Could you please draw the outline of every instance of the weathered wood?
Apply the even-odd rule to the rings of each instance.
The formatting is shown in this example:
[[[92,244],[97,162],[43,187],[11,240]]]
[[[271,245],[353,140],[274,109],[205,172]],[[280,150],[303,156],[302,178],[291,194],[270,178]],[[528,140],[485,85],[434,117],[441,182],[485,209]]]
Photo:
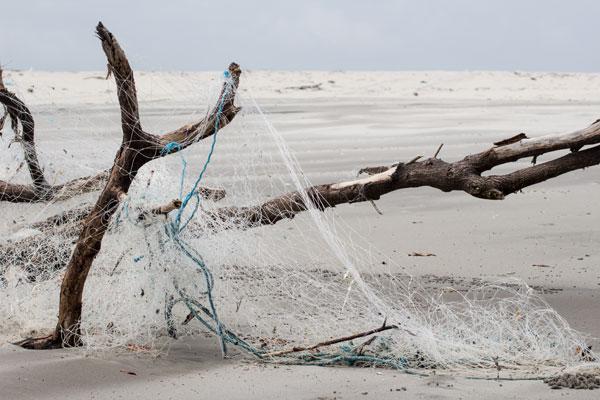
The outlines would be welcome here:
[[[266,225],[271,225],[307,210],[307,204],[321,210],[341,204],[376,200],[386,194],[400,189],[423,186],[430,186],[444,191],[461,190],[478,198],[498,200],[527,187],[571,171],[600,163],[600,146],[594,146],[544,163],[521,169],[505,175],[482,176],[474,166],[491,163],[481,158],[495,157],[491,150],[468,156],[457,162],[450,163],[434,158],[419,162],[415,161],[406,164],[398,163],[388,166],[362,168],[361,172],[370,174],[369,177],[338,183],[313,186],[304,191],[296,191],[279,196],[262,204],[248,207],[223,207],[208,211],[201,218],[213,230],[236,228],[246,229]],[[56,260],[50,269],[55,270],[64,267],[59,262],[68,256],[68,249],[55,247],[46,235],[42,234],[0,246],[0,264],[7,265],[11,262],[20,266],[34,278],[40,271],[35,266],[33,255],[43,248],[47,255],[46,259]],[[27,227],[46,232],[63,224],[70,224],[67,229],[57,229],[54,234],[71,241],[80,231],[83,221],[91,210],[90,205],[62,213]],[[225,191],[215,189],[216,199],[210,191],[199,193],[215,200]],[[517,145],[521,154],[528,155],[531,151],[527,146]],[[563,142],[559,136],[544,139],[546,143]],[[203,229],[196,224],[192,224],[197,229]],[[516,152],[510,157],[517,157]]]
[[[382,167],[368,167],[361,170],[372,176],[344,182],[314,186],[310,188],[281,195],[262,204],[248,207],[224,207],[204,212],[203,217],[215,229],[234,227],[242,229],[274,224],[281,220],[290,218],[312,207],[321,210],[341,204],[375,200],[390,192],[410,187],[429,186],[446,192],[459,190],[481,199],[498,200],[523,188],[571,171],[600,163],[600,145],[581,151],[582,147],[600,143],[600,125],[597,121],[589,127],[567,135],[549,136],[531,139],[522,134],[500,142],[486,151],[468,156],[456,162],[447,162],[437,158],[441,146],[433,157],[422,161],[417,157],[407,163],[400,163]],[[49,337],[25,341],[20,344],[29,348],[50,348],[79,345],[82,296],[86,279],[94,259],[100,250],[103,238],[112,217],[141,167],[152,160],[183,149],[199,140],[209,137],[228,124],[239,111],[234,102],[241,72],[239,66],[233,62],[229,67],[230,81],[224,85],[216,105],[203,120],[162,135],[153,135],[144,131],[140,121],[134,75],[124,52],[113,35],[99,22],[96,31],[108,61],[109,74],[114,75],[118,91],[123,139],[98,200],[82,223],[82,228],[66,270],[61,289],[58,321],[54,334]],[[485,176],[481,174],[499,165],[568,148],[572,153],[544,163],[521,169],[509,174]],[[167,209],[172,211],[176,203]]]
[[[11,266],[20,268],[25,271],[29,280],[34,281],[48,277],[50,273],[64,268],[73,248],[70,244],[75,242],[81,230],[86,217],[91,213],[94,205],[85,205],[69,209],[40,221],[19,226],[20,229],[30,229],[38,231],[25,238],[0,244],[0,281],[6,268]],[[196,193],[205,200],[217,201],[222,200],[226,194],[224,189],[201,187]],[[141,210],[138,220],[146,219],[149,215],[157,215],[156,210]],[[62,246],[56,244],[62,242]]]
[[[276,351],[264,354],[263,357],[277,357],[298,352],[302,352],[316,350],[322,347],[326,347],[332,345],[349,341],[368,336],[385,331],[392,329],[398,329],[398,326],[394,325],[387,325],[385,320],[381,327],[379,327],[371,330],[358,333],[325,341],[318,343],[314,345],[303,347],[304,346],[299,346],[284,350]]]
[[[10,116],[12,128],[15,133],[15,140],[22,145],[26,161],[33,184],[17,184],[0,180],[0,201],[17,202],[43,202],[65,200],[85,193],[101,190],[109,179],[109,171],[103,171],[95,175],[75,179],[52,186],[48,184],[38,160],[34,139],[35,127],[34,118],[25,103],[5,87],[2,78],[2,70],[0,67],[0,103],[6,108],[6,115],[2,117],[2,124],[6,116]],[[132,73],[127,60],[122,60],[124,51],[120,48],[108,48],[107,58],[113,59],[117,67],[112,67],[109,61],[109,70],[117,81],[119,101],[126,105],[129,112],[122,115],[122,128],[127,141],[138,140],[145,153],[151,153],[150,158],[159,157],[166,144],[173,142],[180,144],[169,152],[175,152],[209,136],[214,132],[216,116],[220,115],[219,127],[223,127],[240,111],[233,103],[235,89],[239,83],[240,70],[238,64],[232,64],[233,90],[226,94],[224,88],[219,99],[225,95],[221,113],[212,112],[207,118],[193,124],[186,125],[174,131],[158,137],[142,132],[137,107],[137,98],[133,77],[118,75],[125,73]],[[226,195],[222,189],[199,187],[198,192],[201,197],[218,201]],[[22,134],[19,128],[19,122],[22,128]]]
[[[233,104],[241,72],[239,66],[233,62],[228,69],[233,83],[226,82],[219,98],[217,105],[209,115],[194,128],[160,136],[155,136],[142,130],[139,114],[134,76],[125,54],[114,36],[100,22],[96,28],[96,32],[108,61],[109,72],[115,77],[121,114],[123,137],[122,143],[117,153],[106,184],[91,212],[85,221],[69,262],[61,286],[58,322],[54,334],[50,337],[34,339],[20,343],[25,348],[54,348],[58,346],[77,346],[81,344],[80,331],[83,292],[86,279],[93,262],[101,247],[102,240],[112,217],[141,167],[150,161],[167,154],[164,150],[166,144],[177,141],[176,151],[189,146],[197,140],[211,135],[228,124],[235,116],[239,109]],[[193,140],[186,138],[185,133],[194,136]]]
[[[39,190],[33,185],[17,184],[5,182],[0,180],[0,201],[5,201],[19,203],[29,203],[65,200],[82,194],[99,190],[105,185],[108,177],[108,171],[104,171],[96,175],[74,179],[58,185],[50,186],[43,190]]]
[[[496,166],[526,157],[540,155],[552,151],[570,148],[573,143],[596,143],[600,141],[600,127],[596,123],[592,127],[564,136],[548,136],[537,139],[527,139],[500,147],[495,147],[483,152],[468,156],[456,162],[447,162],[434,157],[418,162],[400,163],[385,167],[367,167],[359,170],[371,176],[345,182],[313,186],[305,190],[291,192],[267,201],[263,204],[246,207],[225,207],[206,211],[202,218],[208,221],[209,229],[226,229],[234,227],[243,229],[274,224],[284,219],[289,219],[311,207],[321,210],[343,204],[378,200],[381,196],[400,189],[427,186],[439,189],[445,192],[456,191],[463,191],[475,197],[490,200],[502,200],[508,195],[527,187],[578,169],[600,164],[600,146],[596,146],[562,156],[556,159],[529,167],[504,175],[482,176],[482,173]]]
[[[581,149],[583,146],[596,144],[600,143],[600,122],[598,120],[588,127],[571,133],[559,135],[548,135],[535,138],[527,138],[511,144],[492,148],[485,152],[471,156],[478,161],[477,168],[480,172],[486,171],[496,166],[524,158],[537,156],[551,152],[564,149],[575,150]]]
[[[23,101],[18,98],[15,94],[6,89],[2,79],[3,71],[0,67],[0,102],[5,108],[8,115],[10,116],[12,128],[15,133],[15,141],[19,142],[23,149],[25,159],[33,184],[30,190],[39,197],[46,197],[50,192],[50,186],[45,179],[43,171],[40,166],[35,147],[35,127],[34,120],[30,111]],[[19,184],[16,188],[10,188],[10,184],[6,182],[0,181],[0,201],[5,192],[7,197],[13,198],[17,193],[25,191]],[[21,126],[21,130],[19,130],[19,122]]]
[[[173,147],[169,150],[169,154],[177,152],[200,140],[208,138],[227,125],[237,114],[242,109],[234,104],[235,96],[239,83],[241,72],[240,66],[235,63],[231,63],[228,68],[228,72],[230,77],[231,82],[224,84],[215,106],[206,118],[194,124],[186,125],[174,131],[159,136],[158,139],[153,141],[153,146],[148,149],[152,157],[156,158],[164,154],[164,149],[171,143],[177,143],[178,146]]]
[[[519,141],[524,139],[528,139],[527,135],[524,133],[520,133],[516,135],[507,139],[492,143],[496,146],[503,146],[519,142]]]
[[[0,180],[0,201],[19,202],[35,202],[57,200],[68,198],[91,191],[100,189],[99,183],[106,179],[107,175],[105,172],[94,176],[75,179],[66,183],[53,186],[49,185],[45,177],[37,156],[35,141],[35,126],[34,119],[30,111],[23,101],[5,87],[2,78],[2,69],[0,69],[0,102],[5,108],[11,119],[11,126],[15,136],[15,141],[21,144],[26,162],[33,184],[29,185],[11,183]]]

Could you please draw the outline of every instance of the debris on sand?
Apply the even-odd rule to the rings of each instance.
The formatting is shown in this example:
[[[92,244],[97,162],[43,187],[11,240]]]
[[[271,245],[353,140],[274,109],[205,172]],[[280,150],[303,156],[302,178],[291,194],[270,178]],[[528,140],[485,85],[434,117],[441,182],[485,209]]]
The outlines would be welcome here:
[[[126,373],[124,374],[130,375],[137,376],[137,373],[132,371],[124,370],[120,370],[121,373]]]
[[[433,253],[423,252],[411,252],[413,253],[409,253],[408,256],[419,257],[434,257],[437,255]]]
[[[588,373],[574,373],[576,374],[566,373],[558,376],[545,379],[544,383],[548,384],[553,389],[560,389],[564,388],[579,389],[588,389],[590,390],[600,388],[600,376]]]
[[[318,84],[308,85],[294,86],[288,87],[285,89],[302,90],[323,90],[322,87],[323,83],[316,83]]]

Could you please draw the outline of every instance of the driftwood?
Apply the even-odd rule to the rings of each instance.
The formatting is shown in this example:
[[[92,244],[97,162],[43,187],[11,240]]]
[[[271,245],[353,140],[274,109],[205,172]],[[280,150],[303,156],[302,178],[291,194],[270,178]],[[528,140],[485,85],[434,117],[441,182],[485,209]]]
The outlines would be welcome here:
[[[99,190],[105,184],[108,174],[104,172],[97,175],[74,179],[65,183],[47,187],[41,190],[37,189],[35,185],[14,184],[0,180],[0,201],[5,201],[19,203],[45,202],[63,200],[77,196],[82,194]]]
[[[10,118],[11,126],[15,134],[15,141],[19,142],[23,148],[25,159],[33,184],[28,187],[21,185],[12,185],[7,182],[0,181],[0,200],[5,199],[15,199],[21,196],[40,197],[46,197],[50,187],[45,178],[39,163],[35,147],[34,139],[35,129],[33,117],[25,104],[13,93],[7,90],[3,81],[3,72],[0,67],[0,103],[4,106],[6,113],[2,118],[2,128],[7,114]],[[19,129],[19,123],[21,124],[22,132]]]
[[[2,69],[0,69],[0,103],[4,106],[6,113],[0,125],[1,130],[3,126],[3,122],[7,115],[10,117],[12,129],[15,135],[15,141],[20,143],[23,149],[25,159],[32,181],[32,185],[15,184],[0,180],[0,201],[21,202],[34,202],[61,199],[100,189],[102,181],[106,180],[107,174],[103,173],[92,177],[80,178],[55,186],[48,184],[38,159],[35,144],[35,125],[33,117],[30,111],[23,101],[5,87],[2,77]]]
[[[143,212],[138,215],[138,221],[142,221],[152,217],[160,215],[165,216],[171,212],[178,209],[182,206],[182,201],[178,199],[175,199],[165,204],[151,209]]]
[[[11,127],[15,135],[15,142],[21,143],[24,153],[25,161],[29,171],[32,182],[30,185],[12,183],[0,180],[0,201],[17,202],[43,202],[65,200],[86,193],[100,190],[105,186],[109,176],[109,171],[103,171],[95,175],[74,179],[61,184],[51,185],[47,182],[38,159],[35,142],[35,124],[34,119],[29,109],[21,99],[7,89],[3,82],[3,71],[0,67],[0,101],[6,112],[0,119],[0,137],[6,118],[10,117]],[[200,121],[194,124],[187,125],[173,132],[164,135],[159,139],[164,144],[181,140],[181,146],[186,147],[189,143],[202,138],[198,129],[206,121]],[[220,200],[225,196],[225,192],[221,189],[199,187],[198,194],[205,199]]]
[[[72,252],[73,246],[82,228],[84,221],[93,209],[93,205],[85,205],[70,209],[37,222],[18,226],[22,230],[29,230],[29,236],[0,244],[0,282],[7,266],[18,267],[25,272],[29,282],[50,277],[52,272],[63,269]],[[200,187],[196,193],[203,199],[218,202],[225,197],[225,191],[220,189]],[[171,202],[167,207],[162,206],[149,210],[140,210],[138,221],[144,220],[149,217],[169,212],[168,207],[173,207],[175,203]]]
[[[258,205],[243,207],[224,207],[203,211],[201,218],[214,230],[232,228],[244,229],[274,224],[311,208],[322,210],[342,204],[377,200],[383,195],[400,189],[424,186],[436,188],[446,192],[460,190],[480,199],[499,200],[524,188],[571,171],[600,163],[600,124],[598,120],[589,127],[566,135],[548,136],[530,139],[522,134],[495,143],[494,147],[480,153],[469,155],[458,161],[448,162],[439,159],[440,146],[433,157],[423,160],[419,156],[406,163],[398,163],[387,166],[367,167],[359,171],[369,176],[343,182],[319,185],[281,195]],[[233,104],[241,72],[239,66],[233,62],[228,68],[232,80],[223,87],[216,106],[203,120],[162,135],[154,135],[143,131],[139,117],[137,97],[133,72],[123,51],[115,38],[100,22],[96,29],[108,62],[109,73],[114,76],[118,90],[123,138],[111,170],[95,182],[105,185],[95,205],[48,219],[35,227],[42,232],[64,230],[66,236],[73,234],[73,228],[79,235],[65,273],[61,288],[58,324],[53,334],[44,338],[25,340],[19,344],[28,348],[51,348],[80,345],[80,322],[84,284],[94,259],[98,253],[111,218],[125,197],[140,168],[152,160],[180,150],[214,134],[229,123],[240,110]],[[571,150],[569,154],[503,175],[482,175],[495,167],[529,157],[534,157],[559,150]],[[181,206],[176,200],[167,205],[141,214],[141,219],[171,211]],[[12,122],[17,115],[25,129],[30,113],[21,108],[21,114],[8,112]],[[36,174],[32,173],[32,180],[39,185],[32,190],[42,194],[46,184]],[[33,143],[33,122],[31,122],[31,143]],[[35,241],[33,236],[25,240]],[[581,150],[584,146],[595,146]]]
[[[54,333],[49,337],[34,339],[27,339],[18,344],[28,348],[51,348],[80,345],[80,324],[82,305],[82,296],[85,282],[93,261],[100,249],[103,237],[108,227],[111,218],[126,195],[131,184],[141,167],[152,160],[169,154],[165,150],[168,143],[176,142],[177,146],[170,149],[169,153],[174,153],[198,141],[216,133],[216,128],[223,128],[235,117],[239,110],[234,104],[235,95],[239,82],[241,71],[238,65],[233,63],[228,67],[231,83],[225,83],[215,108],[205,119],[195,124],[185,126],[172,132],[159,136],[143,131],[139,115],[136,89],[133,73],[126,56],[116,39],[100,22],[96,32],[108,61],[109,72],[114,76],[117,85],[121,116],[123,139],[117,154],[107,182],[91,212],[86,218],[65,273],[61,287],[58,323]]]
[[[445,192],[456,191],[463,191],[475,197],[490,200],[502,200],[508,195],[519,191],[524,188],[572,171],[600,164],[600,146],[595,146],[581,151],[582,146],[600,143],[600,123],[597,121],[587,128],[565,135],[552,135],[531,139],[508,140],[508,144],[493,147],[486,151],[468,156],[456,162],[447,162],[436,158],[438,151],[434,157],[420,161],[416,158],[407,163],[398,163],[391,166],[365,167],[359,171],[371,176],[344,182],[314,186],[302,191],[294,191],[272,199],[262,204],[248,207],[225,207],[205,212],[202,218],[214,221],[211,227],[216,230],[221,226],[225,227],[250,228],[258,226],[274,224],[284,219],[292,218],[299,213],[307,210],[309,206],[322,210],[342,204],[378,200],[383,195],[400,189],[427,186],[439,189]],[[528,157],[536,157],[550,152],[569,149],[571,153],[543,163],[528,167],[503,175],[481,175],[497,166]]]
[[[396,329],[399,327],[395,325],[386,325],[387,320],[383,323],[380,327],[367,331],[338,338],[332,339],[318,343],[314,345],[306,347],[297,346],[289,349],[283,350],[267,353],[262,356],[267,357],[276,357],[294,353],[298,352],[302,352],[315,350],[324,347],[353,340],[356,339],[368,336],[388,330],[392,329]]]
[[[359,173],[371,176],[346,182],[317,185],[302,191],[291,192],[254,206],[240,207],[232,206],[206,210],[201,218],[212,231],[234,228],[245,229],[274,224],[284,219],[288,219],[308,209],[307,204],[321,210],[342,204],[378,200],[382,195],[404,188],[428,186],[447,191],[460,190],[478,198],[499,200],[526,187],[574,170],[600,164],[600,145],[579,151],[583,146],[600,143],[600,123],[596,122],[589,127],[569,134],[553,135],[530,139],[521,137],[515,141],[512,137],[506,145],[495,146],[483,152],[467,156],[457,162],[446,162],[437,158],[440,147],[432,158],[421,161],[416,157],[406,163],[397,163],[387,166],[368,167],[360,169]],[[571,153],[547,162],[521,169],[505,175],[481,175],[496,166],[528,157],[534,157],[551,152],[568,148]],[[27,249],[34,250],[47,247],[43,242],[49,239],[42,234],[37,238],[29,238],[0,247],[0,265],[13,257],[15,252],[28,254]],[[68,211],[28,227],[39,229],[40,225],[56,227],[56,221],[81,222],[90,213],[90,208],[81,208]],[[206,228],[191,223],[192,230],[200,231]],[[59,255],[54,256],[51,248],[50,258],[60,260]],[[71,227],[70,233],[74,236],[78,230]],[[27,269],[33,271],[31,263],[27,262]],[[20,257],[22,261],[28,257]]]

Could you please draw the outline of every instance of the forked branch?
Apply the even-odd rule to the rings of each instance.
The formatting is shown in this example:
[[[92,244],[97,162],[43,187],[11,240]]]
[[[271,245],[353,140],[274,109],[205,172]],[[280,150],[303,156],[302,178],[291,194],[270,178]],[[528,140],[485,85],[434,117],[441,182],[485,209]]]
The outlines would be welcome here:
[[[233,119],[240,109],[234,105],[235,94],[238,88],[241,71],[240,66],[233,62],[228,69],[229,79],[224,85],[216,105],[206,117],[196,123],[185,125],[171,132],[157,136],[144,132],[140,123],[136,89],[133,73],[124,52],[113,35],[103,25],[98,27],[97,34],[101,40],[103,49],[107,55],[109,72],[114,75],[117,83],[124,143],[130,147],[138,150],[147,158],[153,159],[181,150],[198,141],[206,138],[225,126]],[[2,125],[6,116],[10,118],[16,141],[22,145],[33,184],[16,184],[0,180],[0,201],[19,202],[42,202],[64,200],[84,193],[101,190],[108,181],[109,171],[103,171],[96,175],[76,179],[52,186],[47,183],[37,157],[34,139],[34,118],[22,100],[5,88],[2,79],[2,72],[0,68],[0,104],[4,105],[7,113],[2,117]],[[226,195],[222,189],[200,187],[198,191],[200,196],[206,199],[219,200]],[[22,127],[22,135],[19,129],[19,122]]]
[[[439,149],[432,158],[421,160],[419,156],[408,162],[382,167],[369,167],[362,170],[371,176],[349,181],[315,186],[281,195],[262,204],[248,207],[224,207],[206,211],[202,216],[213,229],[236,228],[243,229],[273,224],[312,208],[322,210],[342,204],[377,200],[383,195],[403,188],[427,186],[446,191],[460,190],[482,199],[499,200],[523,188],[571,171],[600,163],[600,123],[594,123],[588,128],[566,135],[531,139],[521,136],[511,138],[484,152],[467,156],[457,162],[447,162],[437,158]],[[123,139],[112,168],[106,177],[106,183],[96,203],[85,219],[71,213],[67,219],[81,226],[76,244],[66,269],[60,292],[59,318],[54,334],[49,337],[24,341],[21,345],[32,348],[50,348],[81,345],[80,326],[84,285],[94,259],[100,250],[103,238],[112,217],[125,197],[140,168],[150,161],[185,148],[197,141],[215,134],[232,120],[239,111],[234,102],[241,72],[237,63],[230,64],[222,90],[215,106],[204,119],[160,136],[145,132],[142,128],[133,72],[124,52],[113,35],[101,23],[95,28],[108,62],[109,72],[115,77],[120,108]],[[541,164],[521,169],[505,175],[481,175],[496,166],[528,157],[533,157],[568,148],[572,153]],[[24,105],[12,107],[11,120],[17,116],[25,130],[31,128],[30,137],[33,143],[33,120]],[[318,344],[309,348],[291,351],[304,351],[392,328],[384,326],[379,329]],[[162,214],[176,209],[181,204],[174,202],[149,214]],[[43,185],[33,168],[32,180]],[[598,146],[581,150],[585,146],[594,144]]]
[[[83,222],[82,228],[67,267],[61,286],[58,321],[54,334],[50,337],[22,342],[22,346],[32,348],[53,348],[59,346],[77,346],[81,344],[80,329],[83,290],[91,266],[102,245],[102,241],[110,222],[120,203],[127,195],[128,191],[140,168],[154,159],[189,146],[197,140],[215,133],[229,122],[239,110],[233,103],[241,71],[235,62],[231,64],[228,71],[230,82],[225,82],[223,90],[214,109],[195,129],[179,130],[177,135],[156,136],[143,131],[141,127],[134,76],[126,56],[116,39],[100,22],[96,28],[96,32],[108,61],[109,72],[115,77],[121,114],[121,122],[123,134],[122,144],[117,152],[113,166],[109,174],[107,182],[91,212]],[[177,206],[176,202],[163,210]]]

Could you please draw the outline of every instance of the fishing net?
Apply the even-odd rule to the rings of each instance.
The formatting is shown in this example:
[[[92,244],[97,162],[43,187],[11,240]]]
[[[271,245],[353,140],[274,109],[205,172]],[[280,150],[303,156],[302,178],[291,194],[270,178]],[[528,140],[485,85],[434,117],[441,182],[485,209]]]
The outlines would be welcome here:
[[[330,365],[385,366],[409,370],[447,369],[477,371],[495,375],[500,368],[513,374],[538,374],[582,362],[583,338],[533,290],[520,280],[499,283],[483,282],[466,288],[432,287],[419,278],[405,274],[392,258],[383,258],[370,242],[341,219],[334,209],[323,210],[312,206],[292,219],[285,218],[273,225],[245,224],[240,213],[229,213],[230,217],[213,218],[231,207],[254,206],[286,193],[303,190],[313,184],[249,91],[241,89],[236,102],[243,108],[232,123],[215,135],[180,152],[156,160],[143,167],[111,223],[85,286],[82,328],[84,346],[90,350],[127,347],[163,349],[177,337],[209,334],[224,353],[240,348],[243,354],[272,362]],[[97,192],[49,203],[3,204],[0,213],[2,221],[0,310],[1,332],[9,340],[41,333],[55,325],[61,279],[82,222],[73,216],[96,200]],[[95,174],[109,167],[120,140],[118,106],[112,82],[80,75],[69,79],[91,82],[87,90],[102,93],[97,98],[82,90],[77,102],[48,85],[28,93],[14,73],[11,89],[29,101],[37,124],[37,147],[48,178],[54,183]],[[164,132],[199,119],[211,110],[222,86],[218,75],[141,74],[138,79],[144,127],[151,132]],[[27,183],[22,152],[6,129],[1,141],[1,179],[17,183]],[[167,215],[148,216],[146,210],[179,198],[185,205]],[[200,187],[221,188],[227,193],[224,198],[202,198],[198,193]],[[58,213],[64,217],[50,227],[36,223]]]

